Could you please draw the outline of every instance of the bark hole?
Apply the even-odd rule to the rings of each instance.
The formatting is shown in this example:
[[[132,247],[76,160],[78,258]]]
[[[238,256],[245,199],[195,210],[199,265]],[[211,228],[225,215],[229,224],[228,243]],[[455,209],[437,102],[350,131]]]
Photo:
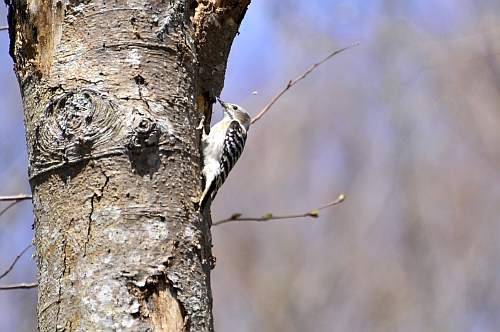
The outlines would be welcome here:
[[[158,330],[171,332],[182,331],[186,331],[185,322],[186,312],[182,305],[177,299],[176,290],[166,279],[167,278],[163,275],[149,277],[144,287],[139,287],[135,285],[129,285],[130,294],[137,300],[132,303],[130,309],[130,314],[134,317],[142,316],[147,319],[151,319],[152,325]]]

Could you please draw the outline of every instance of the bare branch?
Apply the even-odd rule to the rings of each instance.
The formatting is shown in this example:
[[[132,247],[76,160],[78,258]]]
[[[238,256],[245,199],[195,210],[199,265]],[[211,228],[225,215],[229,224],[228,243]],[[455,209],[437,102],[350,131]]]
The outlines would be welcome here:
[[[31,199],[31,195],[20,195],[16,196],[0,196],[0,202],[3,201],[14,201],[8,205],[1,211],[0,212],[0,217],[9,209],[21,201],[27,199]]]
[[[13,262],[7,270],[1,275],[0,274],[0,279],[1,279],[7,275],[14,267],[17,262],[20,258],[31,246],[32,245],[28,245],[21,253],[17,255],[17,256]]]
[[[3,30],[8,30],[8,26],[0,26],[0,31]]]
[[[0,212],[0,217],[9,209],[17,203],[20,201],[15,201],[11,203]]]
[[[334,52],[319,62],[313,65],[305,72],[294,80],[290,80],[286,87],[282,89],[266,107],[254,118],[253,118],[251,122],[252,124],[259,120],[269,109],[286,91],[298,82],[304,78],[310,73],[318,66],[322,64],[328,60],[332,57],[346,50],[360,45],[360,41],[356,43],[348,46]]]
[[[17,203],[23,200],[32,199],[32,195],[28,195],[20,194],[16,196],[0,196],[0,201],[13,201],[13,202],[3,209],[0,213],[0,217],[9,209]]]
[[[32,195],[28,195],[21,194],[14,196],[0,196],[0,201],[18,201],[32,199]]]
[[[309,217],[315,218],[319,217],[319,211],[332,206],[340,203],[345,200],[345,195],[341,194],[337,199],[325,205],[318,208],[302,214],[289,215],[281,216],[274,216],[269,213],[262,217],[256,218],[252,217],[248,218],[241,218],[242,214],[233,214],[230,218],[213,223],[212,226],[216,226],[222,224],[235,221],[250,221],[265,222],[271,220],[292,219],[296,218]]]
[[[38,283],[22,283],[20,284],[15,284],[0,286],[0,290],[5,290],[22,289],[28,289],[38,287]]]

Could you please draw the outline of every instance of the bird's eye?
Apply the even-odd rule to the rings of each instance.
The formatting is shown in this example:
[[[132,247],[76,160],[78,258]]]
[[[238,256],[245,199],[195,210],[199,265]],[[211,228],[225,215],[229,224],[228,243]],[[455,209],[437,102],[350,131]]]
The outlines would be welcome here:
[[[233,110],[237,110],[237,106],[233,106]]]

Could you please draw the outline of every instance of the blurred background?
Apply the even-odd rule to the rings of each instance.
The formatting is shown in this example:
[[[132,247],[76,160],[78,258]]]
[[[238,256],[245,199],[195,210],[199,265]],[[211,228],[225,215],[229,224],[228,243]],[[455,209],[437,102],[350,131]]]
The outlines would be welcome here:
[[[322,211],[318,219],[306,218],[262,223],[239,221],[213,227],[213,242],[217,265],[212,275],[216,331],[222,332],[293,331],[500,331],[500,2],[495,0],[380,0],[376,1],[292,0],[253,0],[233,45],[221,99],[243,105],[254,117],[287,83],[333,51],[359,41],[361,45],[337,55],[289,90],[261,120],[252,125],[243,155],[212,206],[214,222],[238,213],[251,217],[304,213],[346,194],[346,202]],[[8,52],[8,33],[0,31],[0,101],[0,195],[29,193],[22,107],[18,87]],[[31,202],[24,200],[0,217],[0,275],[33,238]],[[0,291],[0,326],[2,331],[36,331],[36,290]],[[29,250],[1,284],[36,281],[36,269]],[[2,8],[0,26],[5,24],[6,8]],[[214,122],[221,118],[220,107],[215,108]]]

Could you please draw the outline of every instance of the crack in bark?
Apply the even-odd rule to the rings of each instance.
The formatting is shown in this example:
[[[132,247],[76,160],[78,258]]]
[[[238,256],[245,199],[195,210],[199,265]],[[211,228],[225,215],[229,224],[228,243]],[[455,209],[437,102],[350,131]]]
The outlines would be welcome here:
[[[60,300],[55,300],[57,301],[54,301],[50,303],[44,308],[39,311],[38,315],[39,317],[43,316],[44,312],[54,305],[55,304],[60,303]]]
[[[87,234],[86,239],[84,245],[84,252],[83,257],[85,257],[86,256],[87,246],[89,242],[90,234],[91,229],[92,215],[94,211],[94,197],[98,196],[94,193],[91,198],[90,201],[91,207],[90,212],[88,216]]]
[[[90,199],[90,211],[88,217],[87,234],[86,239],[84,245],[84,252],[83,257],[87,256],[86,255],[87,250],[87,246],[90,240],[91,225],[92,221],[92,216],[94,212],[94,199],[97,199],[99,201],[102,196],[104,192],[104,190],[107,185],[109,181],[109,176],[107,176],[104,170],[100,164],[101,175],[102,174],[103,175],[105,179],[103,184],[100,189],[96,189],[97,193],[95,191]]]
[[[101,167],[101,172],[104,176],[105,177],[105,181],[103,185],[100,190],[101,196],[104,194],[104,190],[107,185],[109,181],[109,176],[107,176],[101,164],[100,169]]]
[[[67,242],[65,238],[63,241],[63,260],[62,264],[63,268],[62,272],[58,280],[58,288],[59,286],[58,293],[58,300],[54,302],[58,304],[57,309],[56,318],[55,323],[56,321],[56,331],[60,329],[57,328],[57,324],[59,320],[59,316],[61,307],[60,305],[61,301],[62,278],[63,280],[66,270],[66,260],[67,256],[66,252],[67,248]]]

